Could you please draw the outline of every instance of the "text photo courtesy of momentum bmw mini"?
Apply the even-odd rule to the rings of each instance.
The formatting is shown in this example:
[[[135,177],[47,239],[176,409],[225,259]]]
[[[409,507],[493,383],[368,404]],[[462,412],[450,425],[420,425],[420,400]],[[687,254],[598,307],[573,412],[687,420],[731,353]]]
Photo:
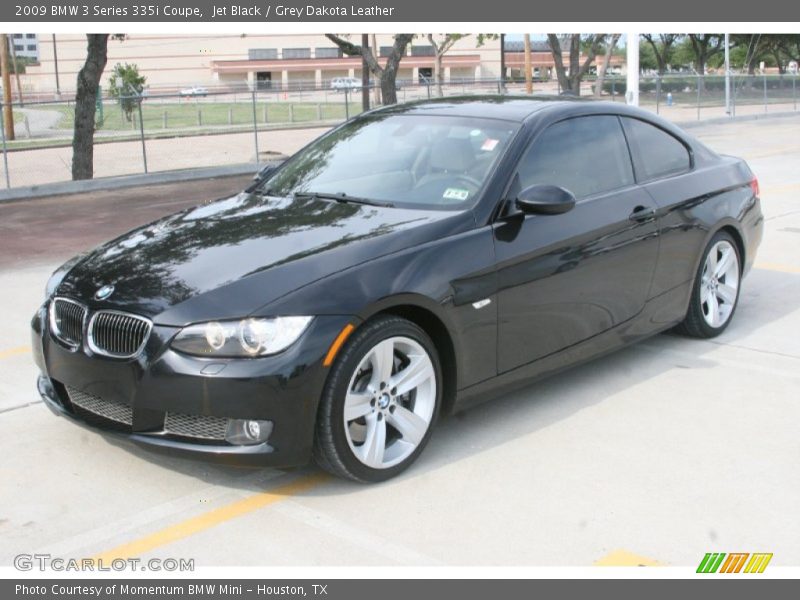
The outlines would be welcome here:
[[[420,456],[440,417],[670,328],[701,339],[720,335],[734,316],[743,279],[753,262],[764,229],[757,179],[742,159],[718,154],[664,119],[624,104],[549,97],[473,96],[420,101],[371,110],[329,131],[286,160],[263,168],[249,188],[234,196],[193,207],[137,229],[69,261],[54,273],[32,322],[34,357],[41,372],[38,391],[52,410],[98,430],[150,447],[224,461],[290,467],[313,461],[328,472],[359,482],[379,482],[399,474]]]

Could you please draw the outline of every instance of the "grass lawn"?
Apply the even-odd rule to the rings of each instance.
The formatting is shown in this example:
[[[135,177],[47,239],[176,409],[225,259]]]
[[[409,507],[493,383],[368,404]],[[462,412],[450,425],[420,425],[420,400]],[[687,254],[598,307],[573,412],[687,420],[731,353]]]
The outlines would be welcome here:
[[[201,127],[251,124],[253,120],[253,105],[247,102],[233,103],[196,102],[190,101],[178,103],[148,103],[146,99],[142,106],[142,113],[145,131],[196,128]],[[346,115],[344,103],[295,103],[285,102],[265,103],[256,103],[256,119],[259,124],[269,123],[310,122],[322,120],[344,120]],[[138,130],[138,115],[134,112],[135,121],[128,121],[117,104],[108,103],[104,105],[104,121],[97,131]],[[29,107],[33,110],[56,110],[62,113],[62,117],[58,124],[59,129],[72,129],[74,124],[74,107],[66,105],[52,105],[39,108]],[[350,103],[350,115],[360,112],[360,103]]]

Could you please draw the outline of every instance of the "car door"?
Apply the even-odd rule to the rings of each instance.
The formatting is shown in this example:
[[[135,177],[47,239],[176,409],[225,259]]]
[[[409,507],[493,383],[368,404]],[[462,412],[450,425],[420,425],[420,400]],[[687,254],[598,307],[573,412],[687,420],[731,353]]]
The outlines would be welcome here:
[[[696,209],[707,199],[706,192],[710,191],[704,182],[708,182],[708,175],[701,173],[691,173],[693,161],[692,153],[685,143],[675,136],[651,123],[631,117],[620,117],[631,150],[636,178],[641,187],[648,192],[659,210],[660,247],[658,263],[651,293],[656,296],[671,290],[693,279],[698,259],[706,242],[707,230],[697,226]]]
[[[647,299],[658,254],[658,238],[653,201],[647,193],[635,184],[629,149],[618,117],[612,114],[575,117],[552,124],[534,138],[519,161],[506,201],[510,203],[519,191],[533,184],[557,185],[572,192],[577,200],[573,209],[561,215],[513,214],[499,218],[493,225],[498,266],[498,369],[501,373],[561,350],[623,323],[641,311]]]

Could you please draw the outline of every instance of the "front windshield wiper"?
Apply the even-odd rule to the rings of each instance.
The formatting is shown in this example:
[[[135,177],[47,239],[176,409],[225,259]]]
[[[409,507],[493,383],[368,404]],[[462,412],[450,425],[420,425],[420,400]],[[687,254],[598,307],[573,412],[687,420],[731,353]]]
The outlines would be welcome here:
[[[320,199],[333,200],[337,202],[344,203],[360,204],[373,206],[386,207],[394,207],[394,203],[379,201],[361,197],[353,196],[343,193],[311,192],[304,191],[294,193],[294,199]]]

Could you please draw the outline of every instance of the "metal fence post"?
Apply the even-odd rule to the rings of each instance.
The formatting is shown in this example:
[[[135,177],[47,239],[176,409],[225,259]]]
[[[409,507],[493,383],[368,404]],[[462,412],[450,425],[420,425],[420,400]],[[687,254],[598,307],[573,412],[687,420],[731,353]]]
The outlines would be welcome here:
[[[141,97],[137,103],[139,120],[140,138],[141,139],[142,151],[144,169],[144,173],[147,174],[148,172],[148,167],[146,151],[146,147],[144,133],[143,117],[142,116]]]
[[[4,167],[6,184],[6,188],[10,188],[10,179],[7,155],[7,146],[6,139],[4,117],[3,119],[4,111],[4,105],[2,101],[0,101],[0,129],[2,133],[2,143]]]
[[[767,82],[766,73],[763,73],[763,90],[764,108],[764,112],[767,113]]]
[[[252,89],[252,103],[253,125],[254,136],[255,158],[255,162],[257,166],[259,163],[259,150],[258,137],[257,114],[256,89]],[[266,102],[265,104],[265,122],[266,120]]]
[[[660,115],[660,105],[661,87],[662,83],[660,74],[656,79],[656,113]]]
[[[797,72],[795,71],[793,78],[793,103],[794,109],[796,112],[797,108],[797,101],[796,88],[797,76]]]
[[[348,89],[346,86],[342,89],[344,90],[345,110],[346,120],[349,120],[349,104],[348,93]]]
[[[701,76],[699,75],[698,74],[696,83],[697,93],[697,119],[699,122],[700,118],[700,110],[701,94],[701,90],[700,86]]]

